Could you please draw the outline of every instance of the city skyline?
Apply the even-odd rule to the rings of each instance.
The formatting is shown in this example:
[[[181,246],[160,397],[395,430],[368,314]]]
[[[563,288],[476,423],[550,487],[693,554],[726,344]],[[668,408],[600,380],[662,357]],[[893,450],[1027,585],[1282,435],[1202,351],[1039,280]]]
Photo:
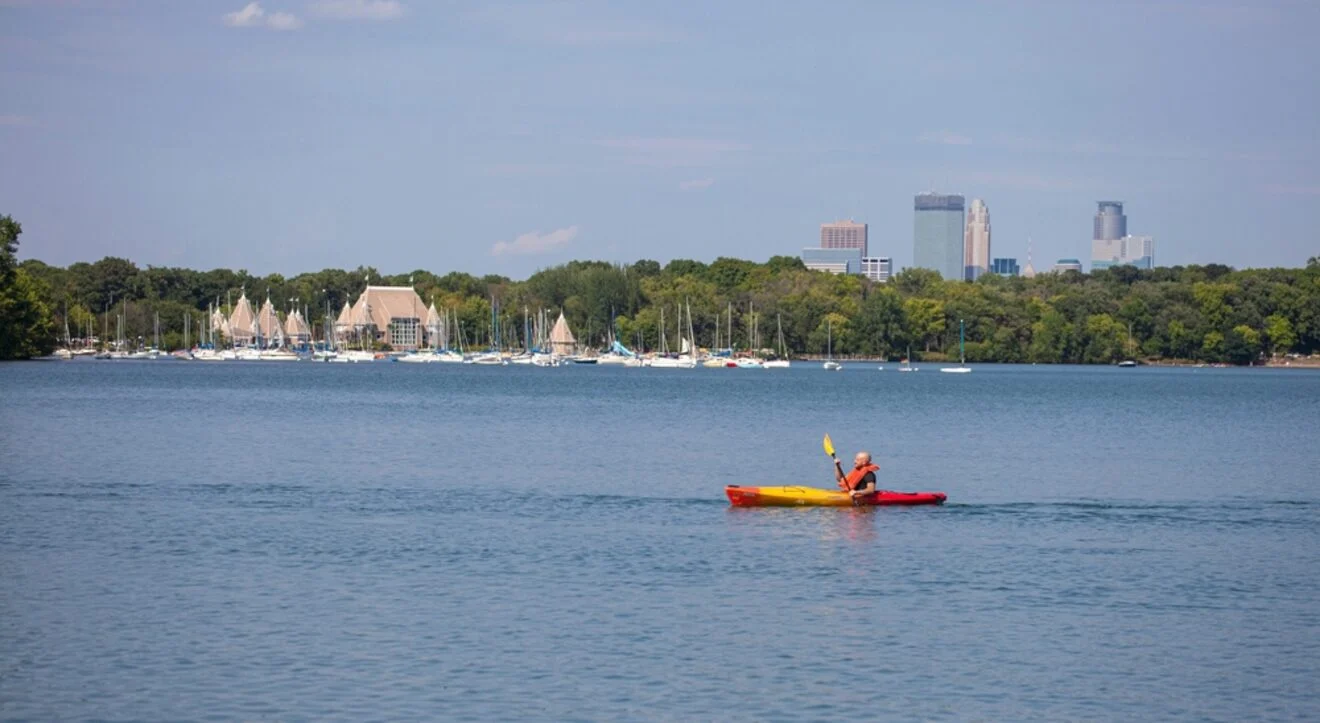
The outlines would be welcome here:
[[[794,255],[825,218],[867,219],[871,245],[901,268],[912,265],[910,194],[929,188],[965,190],[993,205],[995,248],[1019,258],[1029,236],[1040,260],[1088,255],[1086,215],[1098,198],[1140,200],[1141,233],[1157,239],[1161,264],[1298,265],[1315,252],[1315,231],[1299,207],[1320,196],[1320,146],[1310,121],[1320,110],[1320,90],[1311,77],[1320,57],[1310,31],[1320,23],[1320,5],[1290,2],[1245,5],[1219,0],[1124,4],[1121,9],[1074,3],[987,8],[973,3],[772,7],[736,1],[716,7],[531,2],[514,6],[302,0],[225,1],[116,3],[90,0],[76,3],[0,3],[0,75],[8,92],[0,102],[1,210],[24,222],[22,256],[61,265],[115,255],[154,265],[291,273],[310,266],[462,269],[517,277],[571,259],[633,260]],[[1124,37],[1123,53],[1084,52],[1095,37]],[[1078,79],[1104,79],[1108,103],[1096,104]],[[848,113],[817,113],[844,97],[853,99]],[[832,52],[822,57],[818,37],[830,37]]]
[[[913,205],[913,267],[936,270],[946,279],[963,279],[966,272],[965,263],[965,235],[966,231],[965,200],[963,195],[927,192],[915,195]]]

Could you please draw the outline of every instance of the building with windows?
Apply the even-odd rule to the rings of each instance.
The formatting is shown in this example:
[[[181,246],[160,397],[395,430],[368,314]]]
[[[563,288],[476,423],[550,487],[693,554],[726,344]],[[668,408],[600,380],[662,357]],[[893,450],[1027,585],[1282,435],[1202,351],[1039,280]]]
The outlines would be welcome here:
[[[863,252],[861,248],[808,248],[802,249],[801,258],[805,266],[810,270],[827,271],[837,274],[862,274]]]
[[[1020,275],[1020,268],[1015,258],[996,258],[992,260],[990,271],[995,274],[1014,277]]]
[[[974,281],[982,274],[988,272],[990,267],[991,233],[990,219],[988,208],[981,199],[974,199],[968,211],[964,236],[964,280]]]
[[[1126,218],[1123,209],[1123,203],[1118,201],[1099,201],[1097,213],[1094,218],[1093,239],[1110,241],[1120,239],[1127,235]]]
[[[1081,272],[1083,268],[1080,260],[1073,258],[1064,258],[1058,260],[1051,270],[1056,273],[1061,273],[1069,271],[1076,271]]]
[[[1144,269],[1154,268],[1154,244],[1152,236],[1129,236],[1112,241],[1100,240],[1093,241],[1091,270],[1098,270],[1123,265],[1129,265]]]
[[[914,198],[914,266],[938,271],[943,278],[950,280],[965,278],[965,248],[964,197],[960,195],[946,195],[931,192],[919,194]]]
[[[863,257],[867,256],[868,246],[868,225],[863,223],[859,224],[851,220],[820,224],[820,249],[860,249]]]
[[[861,274],[871,280],[881,283],[886,283],[892,274],[892,259],[889,257],[863,257],[861,261]]]
[[[395,350],[415,350],[425,345],[425,328],[429,315],[429,308],[412,287],[367,286],[354,304],[348,309],[347,320],[342,313],[335,326],[344,338],[356,338],[363,335]]]

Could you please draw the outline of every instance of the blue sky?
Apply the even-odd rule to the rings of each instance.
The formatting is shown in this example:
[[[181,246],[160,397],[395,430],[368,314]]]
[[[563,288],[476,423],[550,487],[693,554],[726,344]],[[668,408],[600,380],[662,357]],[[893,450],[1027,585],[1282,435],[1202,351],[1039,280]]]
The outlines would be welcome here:
[[[1087,258],[1096,199],[1126,201],[1130,232],[1155,236],[1159,264],[1224,262],[1236,266],[1300,265],[1320,251],[1315,208],[1320,202],[1320,42],[1320,3],[1166,0],[1090,2],[427,2],[382,0],[140,1],[0,0],[0,209],[23,222],[22,255],[61,265],[116,254],[147,264],[286,273],[363,264],[391,273],[419,268],[524,276],[537,268],[572,259],[766,258],[816,243],[819,223],[848,216],[869,223],[872,252],[912,262],[912,194],[932,189],[985,199],[992,215],[992,255],[1024,257],[1031,236],[1037,269],[1064,255]]]

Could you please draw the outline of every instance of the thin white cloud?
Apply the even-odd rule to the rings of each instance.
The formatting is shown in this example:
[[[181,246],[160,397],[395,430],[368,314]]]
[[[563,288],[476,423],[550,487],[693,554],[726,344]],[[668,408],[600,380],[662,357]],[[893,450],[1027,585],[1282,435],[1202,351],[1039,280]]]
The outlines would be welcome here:
[[[295,30],[302,27],[303,22],[293,14],[281,11],[272,12],[268,14],[261,6],[259,2],[250,2],[241,9],[224,15],[223,20],[228,27],[263,27],[274,30]]]
[[[622,159],[631,164],[661,167],[692,167],[713,165],[729,154],[747,150],[749,146],[738,143],[712,139],[663,137],[637,138],[604,139],[595,141],[596,145],[619,152]]]
[[[609,6],[589,7],[573,3],[548,3],[502,4],[488,3],[478,5],[476,9],[465,14],[466,19],[498,28],[517,41],[575,47],[643,46],[681,42],[686,35],[678,30],[647,23],[639,23],[634,18],[608,11]]]
[[[1270,184],[1263,187],[1267,193],[1277,194],[1292,195],[1315,196],[1320,196],[1320,185],[1315,185],[1311,186],[1303,185]]]
[[[944,145],[965,146],[973,144],[971,137],[946,130],[924,132],[917,138],[918,142],[927,143],[932,143]]]
[[[277,30],[295,30],[302,27],[303,21],[290,13],[284,12],[273,12],[267,18],[267,27]]]
[[[0,126],[24,127],[33,126],[37,123],[33,117],[16,114],[0,114]]]
[[[403,17],[406,13],[406,7],[397,0],[318,0],[309,6],[310,12],[319,16],[343,20],[391,20]]]
[[[1026,171],[1002,170],[975,170],[971,171],[958,171],[948,174],[951,181],[968,185],[1050,192],[1061,191],[1075,191],[1098,188],[1104,185],[1092,179],[1060,177]]]
[[[683,191],[699,191],[704,190],[713,185],[715,179],[711,178],[704,178],[684,181],[679,183],[679,189]]]
[[[577,236],[579,230],[578,226],[574,225],[543,234],[538,231],[526,233],[519,236],[511,242],[499,241],[491,247],[491,255],[532,255],[546,253],[565,246]]]

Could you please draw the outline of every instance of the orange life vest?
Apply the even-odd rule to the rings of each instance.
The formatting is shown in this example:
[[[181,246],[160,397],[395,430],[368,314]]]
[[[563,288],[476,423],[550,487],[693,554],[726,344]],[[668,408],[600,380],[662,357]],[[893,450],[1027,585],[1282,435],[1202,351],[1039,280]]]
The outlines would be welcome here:
[[[879,470],[879,466],[869,463],[858,468],[851,470],[846,476],[842,483],[842,485],[846,491],[851,491],[855,490],[861,485],[862,481],[866,474],[875,472]]]

